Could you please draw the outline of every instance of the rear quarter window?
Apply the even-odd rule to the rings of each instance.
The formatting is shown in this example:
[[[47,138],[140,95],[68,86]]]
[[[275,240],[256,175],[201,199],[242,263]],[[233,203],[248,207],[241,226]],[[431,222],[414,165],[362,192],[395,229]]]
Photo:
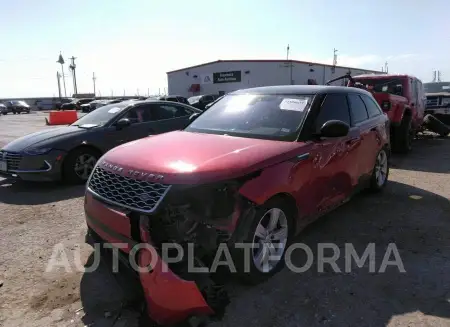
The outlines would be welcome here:
[[[352,120],[353,125],[360,123],[368,119],[369,117],[365,104],[361,98],[358,94],[348,94],[348,98],[351,112]]]
[[[370,118],[375,117],[383,113],[382,112],[382,111],[378,104],[375,100],[370,97],[365,95],[361,95],[362,98],[366,106],[368,114]]]

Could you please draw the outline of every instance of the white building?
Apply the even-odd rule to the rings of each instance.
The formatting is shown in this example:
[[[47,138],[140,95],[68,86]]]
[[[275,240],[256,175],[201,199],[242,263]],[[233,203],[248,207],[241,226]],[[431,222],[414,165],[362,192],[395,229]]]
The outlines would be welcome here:
[[[220,60],[212,62],[206,63],[173,71],[167,72],[168,82],[168,93],[174,95],[179,95],[187,97],[204,94],[223,94],[240,89],[263,86],[298,84],[296,85],[318,84],[322,84],[331,79],[349,73],[353,76],[370,73],[381,73],[383,72],[364,69],[337,66],[293,60]],[[343,80],[332,84],[337,85],[343,85]]]

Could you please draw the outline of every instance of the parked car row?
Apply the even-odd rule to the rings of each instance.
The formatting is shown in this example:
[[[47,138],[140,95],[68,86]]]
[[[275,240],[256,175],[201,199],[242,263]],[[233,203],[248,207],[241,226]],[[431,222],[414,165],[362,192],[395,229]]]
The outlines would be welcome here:
[[[172,95],[152,97],[148,98],[148,100],[158,100],[176,102],[187,104],[199,109],[204,110],[208,108],[211,104],[223,96],[215,94],[208,94],[206,95],[199,95],[188,98],[178,95]]]

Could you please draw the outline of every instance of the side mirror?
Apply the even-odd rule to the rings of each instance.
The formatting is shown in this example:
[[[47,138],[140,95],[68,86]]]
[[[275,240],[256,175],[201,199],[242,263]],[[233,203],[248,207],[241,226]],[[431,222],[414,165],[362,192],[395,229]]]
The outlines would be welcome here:
[[[336,137],[343,137],[348,135],[349,131],[350,128],[348,124],[342,121],[338,120],[331,120],[326,122],[322,125],[322,126],[320,130],[320,136],[323,137],[335,138]]]
[[[189,117],[189,121],[191,122],[195,120],[199,115],[199,113],[195,113],[193,114]]]
[[[127,127],[131,125],[131,121],[127,118],[123,118],[118,121],[117,121],[115,125],[117,129],[122,129]]]

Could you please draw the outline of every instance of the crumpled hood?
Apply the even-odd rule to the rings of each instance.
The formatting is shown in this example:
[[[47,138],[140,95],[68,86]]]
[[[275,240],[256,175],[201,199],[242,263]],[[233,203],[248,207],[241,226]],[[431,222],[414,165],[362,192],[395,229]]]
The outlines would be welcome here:
[[[26,135],[15,140],[9,143],[3,147],[3,150],[14,152],[20,152],[31,146],[37,146],[41,143],[45,141],[46,143],[61,137],[85,132],[86,130],[79,128],[75,126],[67,126],[63,127],[55,128],[41,131]]]
[[[103,156],[99,163],[100,165],[105,162],[123,168],[122,174],[126,175],[129,170],[135,170],[150,174],[160,174],[164,176],[163,183],[178,184],[192,184],[213,182],[241,176],[275,163],[288,159],[297,154],[304,143],[298,142],[290,142],[274,141],[218,135],[194,133],[181,131],[176,131],[145,138],[140,140],[131,142],[115,148]]]

